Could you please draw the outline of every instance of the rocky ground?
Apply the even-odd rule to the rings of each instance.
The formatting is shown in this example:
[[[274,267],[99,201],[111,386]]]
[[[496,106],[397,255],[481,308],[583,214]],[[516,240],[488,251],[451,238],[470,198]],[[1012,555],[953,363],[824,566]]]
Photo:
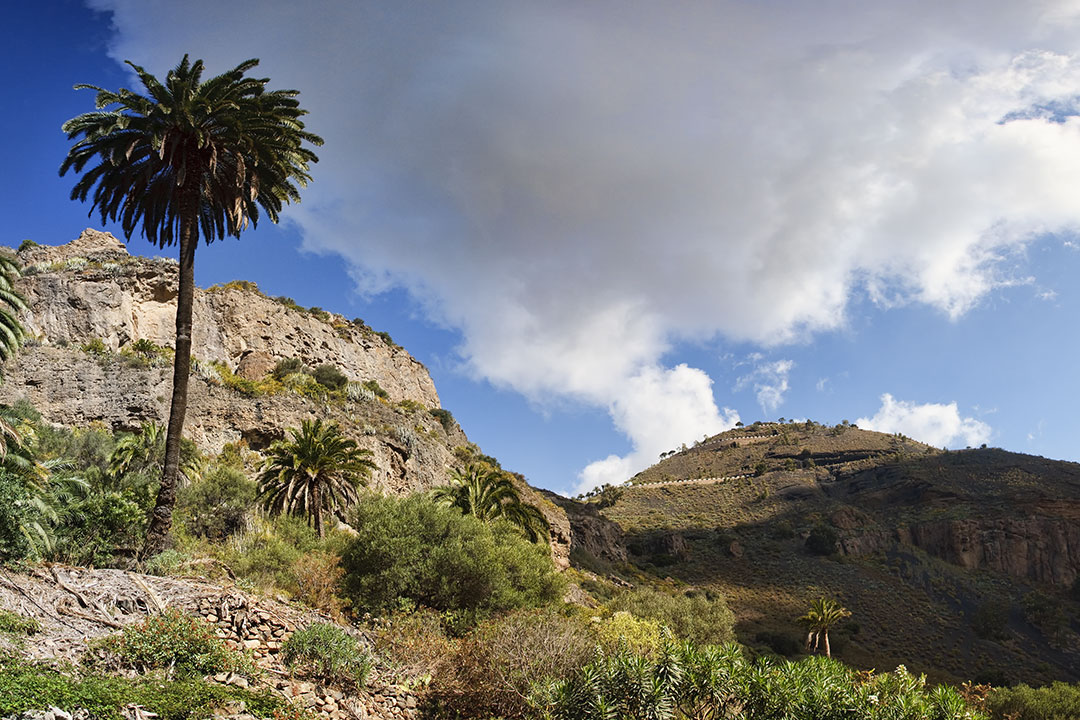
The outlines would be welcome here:
[[[209,676],[208,681],[226,684],[268,688],[328,720],[394,720],[418,718],[418,695],[395,683],[390,667],[377,660],[363,690],[323,686],[291,675],[280,660],[281,645],[298,629],[314,622],[333,622],[319,613],[274,599],[255,596],[229,584],[223,585],[192,578],[159,577],[111,569],[90,569],[53,565],[35,568],[22,575],[0,570],[0,607],[37,620],[42,628],[21,651],[34,660],[57,663],[79,663],[91,652],[92,641],[168,608],[181,608],[207,620],[230,648],[249,650],[261,672],[256,682],[232,673]],[[32,720],[69,720],[74,708],[46,710]],[[372,644],[361,631],[350,629],[362,644]],[[244,713],[239,708],[226,713],[242,720]],[[141,720],[135,708],[128,710],[133,720]]]

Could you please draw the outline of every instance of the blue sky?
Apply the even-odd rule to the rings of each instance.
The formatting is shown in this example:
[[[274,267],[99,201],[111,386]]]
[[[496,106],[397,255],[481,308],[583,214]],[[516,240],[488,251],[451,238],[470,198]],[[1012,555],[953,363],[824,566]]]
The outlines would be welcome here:
[[[1080,78],[1080,24],[1066,3],[916,3],[917,8],[834,1],[809,10],[803,3],[405,3],[163,2],[57,1],[14,6],[0,31],[15,68],[13,101],[0,119],[10,165],[1,182],[6,242],[64,243],[99,221],[67,197],[73,180],[55,174],[67,148],[61,122],[92,107],[92,92],[71,90],[74,83],[133,87],[120,59],[130,58],[161,76],[188,51],[218,72],[254,55],[274,87],[296,87],[310,112],[309,127],[327,139],[312,184],[281,226],[267,226],[199,250],[195,271],[200,286],[239,278],[385,329],[430,369],[443,401],[475,442],[538,485],[565,492],[631,476],[663,451],[744,420],[808,417],[829,424],[845,419],[952,447],[983,443],[1058,458],[1080,460],[1076,419],[1080,250],[1080,124],[1074,114]],[[135,237],[131,252],[153,255],[161,252]]]

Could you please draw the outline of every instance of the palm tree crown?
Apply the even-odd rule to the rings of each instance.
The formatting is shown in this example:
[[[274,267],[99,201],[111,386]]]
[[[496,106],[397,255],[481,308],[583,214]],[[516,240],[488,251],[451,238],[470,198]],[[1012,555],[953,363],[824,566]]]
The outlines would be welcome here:
[[[368,458],[370,451],[358,447],[354,441],[345,437],[335,423],[325,423],[320,419],[312,421],[304,420],[300,429],[290,428],[291,440],[275,442],[270,448],[259,479],[259,493],[265,507],[272,512],[305,513],[312,519],[319,538],[323,537],[323,512],[328,511],[341,519],[345,510],[357,500],[357,486],[363,483],[375,466]]]
[[[275,223],[284,202],[299,201],[298,187],[310,181],[308,166],[319,158],[301,143],[322,144],[321,138],[305,130],[296,90],[267,91],[268,80],[244,76],[259,60],[247,60],[231,70],[203,82],[203,61],[189,62],[187,54],[163,83],[139,66],[129,62],[147,92],[146,96],[124,88],[114,92],[88,84],[74,87],[97,90],[96,111],[77,116],[62,125],[70,140],[76,140],[59,170],[62,176],[70,169],[83,174],[72,190],[71,197],[85,202],[93,190],[91,214],[97,208],[103,221],[119,220],[127,238],[139,229],[149,241],[162,247],[176,243],[187,229],[208,243],[228,235],[238,236],[248,223],[257,224],[260,206]]]
[[[76,116],[62,126],[73,144],[60,168],[61,176],[70,170],[82,174],[71,192],[72,199],[91,200],[91,214],[97,209],[103,221],[119,221],[128,239],[138,230],[151,242],[163,247],[179,243],[179,271],[173,389],[161,483],[143,554],[148,557],[162,551],[172,521],[191,361],[192,312],[194,288],[194,254],[200,237],[208,243],[227,235],[238,236],[249,224],[256,225],[261,211],[275,223],[284,202],[299,201],[299,189],[310,180],[309,165],[319,158],[303,144],[322,145],[321,138],[305,130],[296,90],[267,91],[268,80],[245,76],[259,61],[251,59],[224,73],[203,81],[203,61],[190,62],[186,55],[162,82],[142,68],[129,62],[143,86],[145,95],[126,89],[112,91],[84,84],[75,87],[97,90],[96,111]]]
[[[807,650],[817,651],[819,640],[823,640],[826,657],[831,657],[831,651],[829,642],[828,633],[832,626],[847,617],[851,616],[851,612],[834,600],[822,597],[815,601],[808,612],[798,619],[808,627],[806,646]]]
[[[522,501],[518,490],[509,475],[501,470],[477,463],[470,463],[463,471],[451,470],[451,484],[436,489],[433,493],[435,500],[449,506],[456,507],[465,514],[473,515],[486,522],[498,519],[504,519],[522,528],[533,542],[548,538],[549,526],[542,513],[534,506]]]

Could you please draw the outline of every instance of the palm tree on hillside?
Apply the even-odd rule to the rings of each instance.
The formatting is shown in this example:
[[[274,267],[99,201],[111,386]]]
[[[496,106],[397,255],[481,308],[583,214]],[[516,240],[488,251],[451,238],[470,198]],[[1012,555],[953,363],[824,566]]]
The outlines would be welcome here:
[[[809,628],[806,643],[806,650],[816,652],[819,645],[819,641],[823,641],[826,656],[831,658],[831,652],[828,633],[833,626],[844,618],[851,616],[851,612],[834,600],[822,597],[815,601],[808,612],[798,619]]]
[[[354,441],[345,437],[335,423],[323,423],[322,419],[304,420],[300,429],[290,428],[291,440],[277,441],[271,445],[258,482],[258,491],[265,507],[271,512],[303,513],[309,516],[319,537],[324,537],[323,518],[324,511],[343,519],[345,510],[358,500],[357,487],[365,482],[375,465],[367,458],[372,454],[369,450],[358,448]]]
[[[522,528],[533,543],[548,538],[549,525],[541,512],[534,506],[523,502],[517,488],[507,473],[480,463],[470,463],[463,471],[451,470],[451,484],[435,489],[433,496],[436,501],[488,522],[498,519],[504,519]]]
[[[161,423],[147,422],[141,425],[139,432],[122,435],[117,441],[109,457],[109,472],[114,481],[120,481],[126,475],[133,472],[151,475],[160,475],[164,467],[166,436],[165,428]],[[182,439],[178,479],[189,483],[197,480],[202,476],[203,462],[194,443],[187,439]]]
[[[88,85],[75,85],[97,91],[95,111],[76,116],[62,126],[73,144],[60,168],[61,176],[70,170],[82,174],[70,197],[84,202],[92,195],[91,213],[99,210],[102,222],[119,221],[127,239],[137,230],[159,248],[179,243],[179,271],[173,387],[162,478],[143,553],[147,557],[161,552],[172,523],[191,360],[194,253],[200,237],[207,243],[229,235],[237,237],[250,224],[255,227],[261,210],[275,223],[285,202],[299,201],[299,189],[310,180],[309,165],[319,158],[303,144],[322,145],[321,138],[305,130],[296,90],[267,90],[268,79],[245,76],[259,61],[251,59],[220,75],[203,81],[203,61],[189,62],[187,54],[162,83],[153,75],[128,61],[143,86],[145,95],[124,88],[112,91]]]

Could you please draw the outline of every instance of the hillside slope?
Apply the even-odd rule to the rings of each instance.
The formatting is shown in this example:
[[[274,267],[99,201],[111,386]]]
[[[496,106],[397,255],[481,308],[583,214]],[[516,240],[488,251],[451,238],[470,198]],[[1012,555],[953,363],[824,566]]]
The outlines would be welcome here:
[[[772,423],[724,433],[668,457],[634,478],[600,514],[622,526],[630,561],[660,575],[724,591],[739,619],[740,640],[761,650],[798,654],[801,632],[795,620],[818,595],[837,597],[855,614],[838,632],[839,656],[857,666],[885,668],[901,664],[949,681],[988,679],[1036,682],[1080,678],[1080,610],[1073,591],[1080,569],[1080,465],[988,449],[946,452],[904,438],[847,427]]]

